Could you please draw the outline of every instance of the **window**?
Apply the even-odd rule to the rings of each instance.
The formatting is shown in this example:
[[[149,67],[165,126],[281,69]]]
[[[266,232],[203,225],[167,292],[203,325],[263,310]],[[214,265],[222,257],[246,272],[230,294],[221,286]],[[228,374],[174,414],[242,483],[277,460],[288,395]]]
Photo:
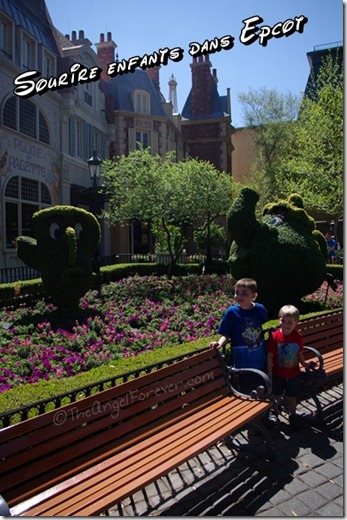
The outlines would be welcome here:
[[[150,114],[150,96],[148,92],[140,90],[138,90],[134,92],[133,100],[134,108],[135,112],[143,114]]]
[[[1,21],[0,22],[0,49],[4,52],[6,52],[7,48],[7,26],[5,22]]]
[[[32,70],[36,68],[36,58],[35,60],[36,46],[35,41],[31,39],[27,36],[23,36],[22,45],[22,65],[25,69],[30,70]]]
[[[4,56],[12,60],[13,50],[12,36],[13,34],[13,23],[9,20],[5,18],[0,11],[0,55]]]
[[[16,106],[16,99],[15,97],[11,97],[5,104],[5,106],[3,112],[3,125],[15,130],[17,129]]]
[[[20,98],[13,96],[6,101],[3,111],[3,125],[14,130],[16,130],[29,137],[36,139],[45,144],[49,144],[50,140],[48,125],[40,109],[31,101],[27,99]]]
[[[92,87],[92,85],[88,83],[85,83],[84,86],[84,102],[91,106],[93,106]]]
[[[97,150],[100,155],[104,149],[104,143],[103,134],[96,128],[85,121],[74,116],[69,117],[69,153],[71,156],[75,156],[85,160],[89,159],[93,150]]]
[[[49,190],[44,183],[31,179],[23,177],[15,176],[8,181],[5,191],[5,213],[6,247],[10,249],[15,249],[15,239],[20,235],[33,236],[32,221],[33,214],[37,211],[52,204],[51,197]]]
[[[29,100],[20,98],[19,101],[19,132],[33,138],[37,137],[36,136],[36,108],[34,104]]]
[[[149,145],[149,137],[148,133],[147,133],[136,131],[136,149],[142,148],[144,149],[148,147]]]
[[[159,153],[158,148],[158,132],[154,131],[145,132],[138,130],[134,128],[128,128],[128,151],[130,152],[136,149],[142,148],[146,148],[151,147],[151,152],[154,156]]]
[[[49,144],[49,132],[48,127],[46,121],[43,116],[41,112],[39,110],[39,141],[43,142],[44,143]]]
[[[46,77],[55,76],[56,74],[55,60],[54,56],[49,53],[45,50],[44,49],[43,56],[43,66],[42,68],[43,72],[43,76]]]

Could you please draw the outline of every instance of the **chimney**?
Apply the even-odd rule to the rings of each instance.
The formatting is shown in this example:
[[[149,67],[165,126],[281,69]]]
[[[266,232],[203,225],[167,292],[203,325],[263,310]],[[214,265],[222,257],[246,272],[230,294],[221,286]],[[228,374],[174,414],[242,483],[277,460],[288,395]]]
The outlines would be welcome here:
[[[212,71],[212,76],[215,83],[217,86],[218,82],[217,72],[216,68],[213,68]]]
[[[192,71],[192,116],[207,115],[211,113],[211,83],[212,79],[210,69],[212,64],[209,59],[209,54],[202,55],[197,58],[193,56],[193,62],[190,66]]]
[[[80,29],[79,34],[77,39],[77,35],[76,31],[72,31],[71,40],[70,40],[73,45],[86,45],[90,46],[93,44],[92,43],[89,39],[85,38],[84,31]]]
[[[95,46],[97,49],[97,55],[101,63],[102,72],[100,77],[105,80],[111,79],[110,78],[107,73],[108,65],[116,60],[115,59],[114,52],[118,45],[112,40],[112,36],[111,32],[107,32],[107,41],[105,41],[105,36],[102,32],[100,35],[100,42],[95,44]]]
[[[147,74],[149,75],[154,85],[155,88],[159,93],[160,89],[159,72],[160,66],[156,67],[146,69]]]

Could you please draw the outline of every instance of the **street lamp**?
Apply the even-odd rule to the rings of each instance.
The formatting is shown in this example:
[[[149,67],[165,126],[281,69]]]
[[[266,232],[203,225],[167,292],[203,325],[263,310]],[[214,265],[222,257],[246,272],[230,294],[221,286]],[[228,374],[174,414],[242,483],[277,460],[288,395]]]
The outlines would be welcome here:
[[[101,160],[97,155],[97,153],[94,149],[92,157],[90,157],[87,161],[89,169],[90,177],[93,183],[93,187],[94,203],[95,210],[94,212],[96,215],[97,205],[97,183],[100,176],[100,170]]]
[[[92,190],[93,188],[93,214],[97,219],[98,205],[98,182],[100,175],[100,171],[101,159],[97,155],[96,149],[95,151],[94,149],[92,157],[86,161],[89,169],[90,177],[93,183]],[[93,268],[99,277],[100,272],[99,255],[99,245],[94,253],[93,264]]]

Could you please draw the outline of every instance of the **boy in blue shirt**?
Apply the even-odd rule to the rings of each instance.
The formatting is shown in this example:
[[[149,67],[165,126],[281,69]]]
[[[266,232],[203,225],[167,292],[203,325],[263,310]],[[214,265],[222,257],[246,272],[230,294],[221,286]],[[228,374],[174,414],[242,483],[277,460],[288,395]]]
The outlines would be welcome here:
[[[266,354],[265,343],[262,326],[268,319],[268,313],[265,307],[261,304],[254,301],[257,296],[257,284],[255,280],[251,278],[242,278],[235,283],[235,299],[236,303],[228,308],[224,313],[222,320],[217,331],[221,334],[219,341],[214,341],[210,343],[210,348],[222,348],[227,342],[231,341],[233,365],[236,368],[255,368],[266,372]]]

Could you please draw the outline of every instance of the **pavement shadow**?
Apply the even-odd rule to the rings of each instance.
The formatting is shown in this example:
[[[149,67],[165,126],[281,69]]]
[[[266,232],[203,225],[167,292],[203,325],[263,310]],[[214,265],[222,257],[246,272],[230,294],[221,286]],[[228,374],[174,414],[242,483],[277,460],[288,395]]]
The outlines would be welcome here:
[[[312,456],[322,464],[338,454],[333,442],[343,440],[343,389],[342,385],[324,392],[323,401],[324,423],[306,420],[301,422],[300,430],[292,430],[286,416],[281,416],[279,428],[270,430],[275,458],[271,460],[246,450],[233,450],[222,442],[197,456],[141,491],[141,497],[131,498],[123,511],[123,516],[254,516],[267,504],[286,495],[287,485],[295,486],[296,475],[302,472],[309,472],[312,468],[305,468],[306,462],[313,462]],[[262,441],[251,429],[247,428],[238,433],[241,442],[251,440],[256,444]]]
[[[302,449],[307,449],[323,461],[327,461],[335,456],[337,452],[331,440],[343,441],[343,394],[340,398],[334,391],[331,396],[325,396],[326,402],[324,408],[324,423],[302,420],[299,429],[294,431],[285,419],[281,422],[279,428],[270,432],[273,440],[275,460],[269,460],[244,450],[234,453],[235,458],[227,462],[227,468],[214,475],[202,476],[189,483],[189,487],[173,494],[175,502],[163,509],[158,516],[253,516],[272,498],[283,490],[288,483],[293,482],[296,472],[299,468],[298,455]],[[198,486],[201,480],[205,481]]]

